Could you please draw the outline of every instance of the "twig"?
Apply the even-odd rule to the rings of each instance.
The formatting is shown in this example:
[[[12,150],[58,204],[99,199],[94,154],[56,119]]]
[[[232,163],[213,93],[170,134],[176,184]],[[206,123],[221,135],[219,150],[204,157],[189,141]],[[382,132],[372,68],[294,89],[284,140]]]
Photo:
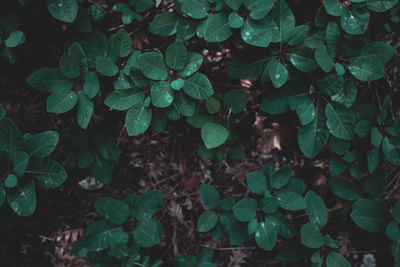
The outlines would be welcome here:
[[[210,248],[214,249],[215,250],[227,251],[234,250],[249,250],[258,249],[258,247],[232,247],[220,248],[212,246],[201,245],[201,247]]]

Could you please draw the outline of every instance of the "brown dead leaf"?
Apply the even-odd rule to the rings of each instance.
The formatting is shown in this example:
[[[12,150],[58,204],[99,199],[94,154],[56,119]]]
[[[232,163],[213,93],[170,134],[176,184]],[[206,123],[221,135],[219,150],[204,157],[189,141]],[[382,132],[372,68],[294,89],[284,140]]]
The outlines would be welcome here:
[[[140,33],[136,33],[133,38],[133,48],[136,49],[140,50],[144,48],[143,47],[148,45],[149,43],[149,41],[146,34],[142,32],[138,32]]]
[[[259,151],[265,154],[267,154],[271,152],[275,148],[281,151],[281,146],[282,130],[278,125],[276,128],[270,129],[264,129],[261,136],[258,140],[258,144],[257,147]]]
[[[234,250],[232,251],[232,255],[229,257],[230,261],[228,265],[228,267],[238,267],[243,266],[247,263],[246,262],[245,258],[248,257],[243,251],[244,250],[237,249],[239,250]]]

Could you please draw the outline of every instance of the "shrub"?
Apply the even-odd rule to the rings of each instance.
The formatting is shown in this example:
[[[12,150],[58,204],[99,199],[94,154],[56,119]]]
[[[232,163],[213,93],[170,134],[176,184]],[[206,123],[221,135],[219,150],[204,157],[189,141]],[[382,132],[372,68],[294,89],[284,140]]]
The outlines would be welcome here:
[[[49,157],[55,149],[60,138],[58,132],[50,131],[24,135],[2,107],[0,114],[0,206],[7,200],[12,210],[20,216],[31,216],[36,208],[36,188],[49,189],[60,186],[67,178],[66,168],[77,168],[90,172],[101,184],[110,185],[115,168],[120,168],[119,159],[123,151],[116,140],[111,123],[122,127],[120,136],[130,140],[155,133],[170,134],[169,139],[177,140],[185,133],[171,134],[180,119],[197,130],[199,142],[197,155],[221,166],[243,158],[253,150],[242,145],[256,140],[249,127],[255,118],[265,117],[268,123],[278,122],[293,135],[287,143],[293,153],[273,160],[264,165],[262,170],[248,173],[244,191],[240,189],[220,190],[223,186],[216,176],[210,185],[201,179],[200,198],[205,211],[194,215],[197,233],[203,241],[210,238],[218,246],[225,243],[235,246],[252,243],[269,255],[274,255],[279,262],[300,262],[314,266],[352,266],[353,258],[343,255],[335,225],[341,223],[380,240],[391,252],[396,263],[400,262],[399,246],[400,200],[387,190],[397,181],[400,162],[400,122],[397,99],[396,43],[385,40],[386,31],[395,41],[398,26],[400,5],[398,0],[330,0],[303,3],[315,17],[302,16],[298,0],[269,0],[239,1],[226,0],[122,1],[47,0],[37,3],[31,0],[20,0],[4,4],[0,19],[0,56],[28,85],[37,90],[38,97],[46,96],[46,109],[50,118],[61,118],[61,136],[65,157],[61,165]],[[87,263],[94,266],[162,266],[161,257],[154,257],[154,249],[166,237],[161,219],[156,213],[166,204],[161,190],[148,190],[141,195],[131,194],[131,188],[123,201],[109,196],[99,198],[93,203],[97,213],[87,227],[84,236],[71,248],[74,254],[85,258]],[[191,255],[181,254],[169,258],[175,266],[213,266],[214,249],[207,247]],[[43,45],[54,53],[54,58],[27,67],[30,74],[26,76],[16,70],[20,61],[32,56]],[[34,42],[36,19],[46,26],[55,25],[63,39],[59,42],[47,40],[40,44]],[[300,174],[310,163],[321,167],[329,177],[324,182],[324,191]],[[246,91],[241,85],[231,87],[240,81],[251,85]],[[71,115],[76,119],[68,125],[64,123]],[[104,116],[110,116],[112,120],[99,123]]]

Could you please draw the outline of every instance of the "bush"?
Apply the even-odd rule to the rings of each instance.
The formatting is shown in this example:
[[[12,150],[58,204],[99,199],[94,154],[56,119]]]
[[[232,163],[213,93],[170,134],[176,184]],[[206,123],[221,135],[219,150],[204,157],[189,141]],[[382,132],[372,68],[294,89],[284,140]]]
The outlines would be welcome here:
[[[92,266],[158,266],[172,264],[176,266],[214,266],[211,262],[227,265],[227,257],[219,255],[219,248],[229,244],[233,247],[253,244],[256,250],[266,251],[263,257],[276,258],[279,266],[290,263],[317,266],[350,266],[358,264],[340,235],[344,225],[361,240],[368,239],[368,248],[390,250],[394,261],[399,264],[400,202],[396,194],[400,161],[400,123],[397,86],[398,75],[396,53],[400,5],[398,0],[330,0],[302,3],[296,0],[270,0],[238,1],[226,0],[122,1],[48,0],[44,1],[20,0],[5,3],[0,20],[0,55],[8,69],[5,76],[17,80],[39,99],[47,97],[43,119],[55,122],[45,126],[58,130],[48,130],[41,126],[24,135],[2,107],[0,115],[0,206],[6,201],[18,216],[31,216],[37,207],[36,189],[51,189],[61,186],[67,179],[67,171],[89,174],[112,191],[111,196],[98,197],[93,204],[97,213],[71,251]],[[201,178],[187,187],[201,191],[198,203],[203,206],[192,210],[193,232],[203,240],[190,255],[174,252],[159,253],[167,232],[177,228],[159,212],[172,200],[163,196],[172,188],[152,183],[137,195],[126,189],[122,196],[111,189],[122,183],[120,179],[112,179],[117,170],[130,167],[126,155],[135,138],[164,136],[176,143],[184,136],[190,136],[199,157],[192,160],[194,165],[206,158],[217,170],[243,159],[254,159],[253,147],[258,134],[251,128],[254,120],[263,129],[275,123],[289,131],[281,153],[267,151],[269,161],[258,160],[240,187],[231,186],[218,179],[219,171],[213,172],[213,183]],[[318,183],[307,177],[312,165],[330,177]],[[0,101],[12,118],[18,118],[8,99]],[[60,140],[62,147],[57,155],[61,164],[49,158]],[[19,106],[35,109],[20,98]],[[37,35],[39,27],[41,32],[48,31],[43,40]]]

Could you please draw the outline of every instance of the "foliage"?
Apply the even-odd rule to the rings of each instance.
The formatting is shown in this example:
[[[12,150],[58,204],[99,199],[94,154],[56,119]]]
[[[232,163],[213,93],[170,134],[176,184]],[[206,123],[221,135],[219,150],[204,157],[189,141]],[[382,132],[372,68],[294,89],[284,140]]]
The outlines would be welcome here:
[[[64,134],[64,138],[67,145],[71,151],[67,155],[65,165],[69,167],[78,167],[82,169],[89,169],[93,177],[94,177],[103,184],[109,184],[111,181],[113,173],[113,166],[118,164],[118,159],[121,154],[121,150],[116,143],[113,134],[107,126],[103,124],[98,126],[87,132],[80,129],[72,129]]]
[[[291,256],[296,250],[300,249],[306,252],[303,256],[304,260],[308,255],[313,262],[323,263],[323,257],[320,250],[324,246],[335,249],[339,248],[339,242],[335,240],[328,234],[323,235],[324,227],[327,223],[327,209],[323,200],[320,196],[311,190],[306,192],[306,186],[302,180],[295,178],[291,178],[292,172],[292,165],[288,164],[275,171],[271,164],[269,163],[265,165],[262,173],[255,171],[247,174],[247,186],[254,196],[238,199],[231,197],[222,198],[215,188],[207,184],[202,184],[200,188],[201,198],[207,210],[198,217],[197,230],[204,233],[210,231],[214,240],[219,240],[225,232],[229,237],[230,245],[237,245],[243,243],[250,238],[255,240],[256,244],[263,250],[270,251],[274,249],[279,238],[292,239],[296,237],[297,233],[294,223],[288,219],[287,213],[305,212],[309,220],[300,227],[300,241],[303,246],[312,249],[319,249],[315,251],[296,247],[292,250],[283,250],[278,253],[278,258],[283,261]],[[343,257],[342,261],[350,266],[347,260]],[[331,254],[325,259],[327,263]],[[370,223],[374,222],[372,217]]]
[[[74,246],[72,250],[74,254],[85,257],[88,264],[93,265],[107,265],[130,266],[135,265],[156,267],[163,265],[161,260],[150,261],[150,257],[146,253],[146,249],[154,246],[160,242],[160,237],[163,233],[163,228],[160,222],[153,218],[153,216],[161,206],[163,202],[163,195],[160,191],[154,190],[139,196],[132,194],[127,196],[123,201],[108,197],[98,198],[95,203],[95,207],[102,220],[90,222],[83,236]],[[125,231],[126,227],[135,230]]]
[[[12,119],[6,117],[5,110],[0,106],[0,167],[1,172],[0,189],[0,206],[7,200],[8,204],[14,212],[20,216],[29,216],[33,214],[36,208],[36,188],[45,189],[45,190],[57,187],[64,183],[67,177],[67,173],[59,163],[49,157],[57,146],[59,139],[59,134],[54,131],[46,131],[34,134],[27,133],[23,135]]]
[[[99,1],[69,0],[48,0],[37,3],[32,0],[8,1],[0,12],[0,57],[8,64],[19,64],[16,58],[34,53],[36,48],[28,23],[39,18],[62,29],[61,47],[52,43],[43,49],[52,49],[56,59],[38,62],[24,81],[47,97],[46,110],[58,119],[74,114],[75,119],[60,136],[55,130],[23,135],[12,119],[8,118],[4,109],[0,110],[0,206],[7,200],[12,210],[20,216],[31,216],[36,208],[36,188],[49,189],[60,186],[68,175],[60,164],[49,158],[61,138],[66,151],[62,166],[86,170],[102,184],[110,184],[122,151],[110,123],[99,123],[102,114],[109,113],[117,119],[114,124],[122,126],[120,137],[134,139],[150,130],[178,140],[184,133],[172,134],[167,124],[182,119],[196,129],[203,143],[197,144],[199,157],[217,160],[219,164],[243,158],[250,151],[243,149],[242,143],[255,141],[249,130],[241,126],[255,117],[279,118],[283,127],[294,134],[293,158],[282,157],[283,165],[277,170],[270,161],[261,170],[248,173],[245,185],[246,192],[221,191],[216,180],[214,185],[200,184],[200,199],[205,210],[195,219],[198,234],[205,238],[210,235],[219,247],[226,238],[231,246],[253,242],[263,251],[273,252],[279,262],[302,261],[314,266],[351,266],[350,258],[341,254],[339,238],[333,226],[339,221],[361,232],[384,237],[396,263],[400,264],[400,200],[384,197],[394,180],[400,164],[400,118],[393,108],[398,108],[395,89],[372,91],[385,77],[390,87],[388,67],[394,67],[395,43],[384,42],[374,27],[394,33],[400,21],[399,0],[326,0],[316,4],[315,15],[310,21],[304,21],[293,6],[296,1],[282,0],[178,0],[163,2],[151,0]],[[72,248],[75,254],[86,258],[87,263],[94,266],[162,266],[162,260],[151,257],[164,236],[164,229],[156,213],[165,204],[162,191],[150,190],[141,195],[129,194],[123,201],[109,197],[97,198],[94,205],[100,220],[90,222],[83,236]],[[324,188],[330,195],[322,194],[314,181],[291,177],[300,173],[298,166],[315,165],[327,166]],[[174,266],[212,266],[214,251],[206,247],[198,256],[178,254],[173,261]],[[215,80],[214,67],[207,49],[225,47],[227,64],[216,63],[219,71],[226,72],[222,85]],[[254,86],[248,90],[229,87],[240,80]],[[155,43],[145,47],[147,33]],[[239,135],[240,128],[246,129],[246,136]],[[330,212],[338,206],[340,212]]]

